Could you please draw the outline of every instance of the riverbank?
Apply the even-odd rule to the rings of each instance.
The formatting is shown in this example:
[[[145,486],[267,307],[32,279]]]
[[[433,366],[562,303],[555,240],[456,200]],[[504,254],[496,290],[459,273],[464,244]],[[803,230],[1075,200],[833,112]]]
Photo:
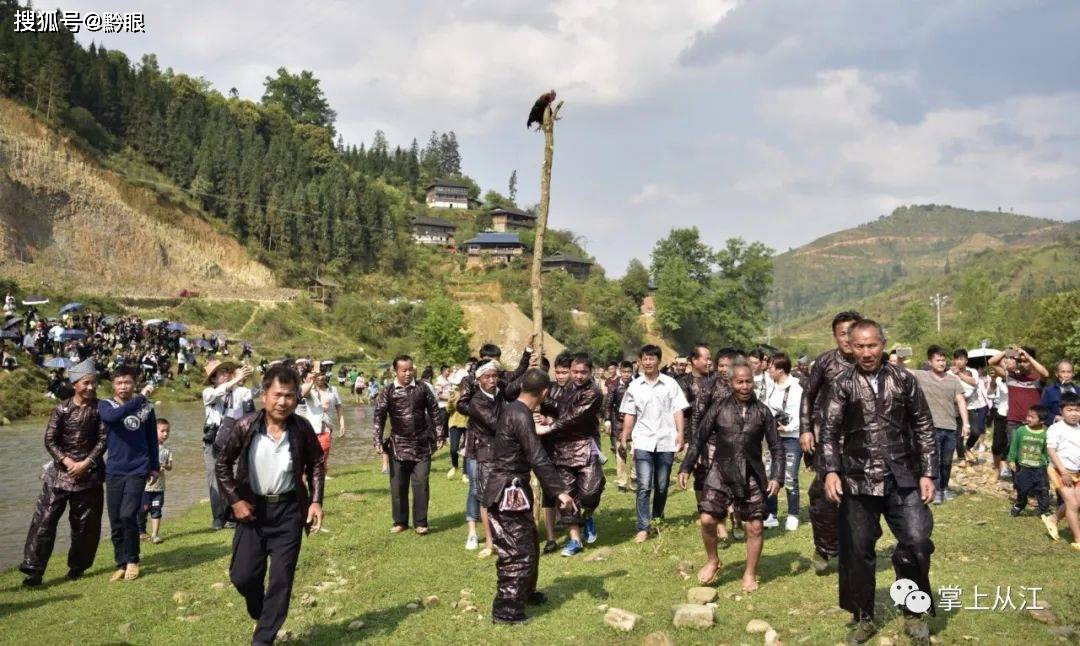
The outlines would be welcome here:
[[[667,522],[658,539],[642,544],[632,543],[634,495],[615,491],[613,470],[597,517],[600,536],[597,544],[571,560],[552,555],[541,557],[540,586],[551,598],[547,606],[530,609],[535,621],[525,627],[495,628],[489,621],[495,581],[494,563],[463,550],[465,483],[444,478],[448,453],[443,449],[432,468],[430,536],[390,535],[388,483],[374,460],[332,469],[326,495],[326,531],[304,541],[287,629],[301,644],[392,643],[548,644],[565,641],[597,644],[638,643],[649,633],[664,630],[677,644],[760,643],[761,636],[744,633],[750,619],[763,619],[774,627],[785,644],[832,644],[844,638],[847,616],[836,608],[836,574],[817,578],[810,569],[811,533],[807,521],[794,534],[768,529],[760,571],[762,588],[749,597],[738,592],[745,552],[742,542],[723,552],[716,627],[699,631],[671,628],[671,605],[681,602],[695,582],[679,574],[689,565],[691,576],[704,561],[691,492],[671,493]],[[66,582],[63,552],[55,554],[42,589],[20,590],[20,575],[11,569],[0,575],[0,643],[24,643],[29,636],[42,643],[183,645],[195,643],[247,643],[252,626],[227,575],[232,534],[208,530],[206,505],[198,505],[181,516],[166,514],[163,544],[145,545],[141,580],[109,584],[111,546],[105,533],[95,567],[84,581]],[[1080,556],[1064,543],[1050,543],[1036,517],[1009,518],[1005,499],[983,494],[964,494],[952,503],[935,507],[933,586],[959,586],[962,606],[994,606],[997,587],[1019,609],[1022,588],[1038,587],[1037,599],[1050,605],[1058,625],[1047,626],[1018,609],[941,611],[931,624],[941,643],[1056,643],[1051,631],[1080,623],[1080,593],[1067,573],[1075,571]],[[878,552],[879,619],[887,620],[880,633],[903,643],[901,624],[888,599],[892,539],[886,527]],[[619,607],[643,616],[632,634],[617,633],[603,624],[604,606]],[[472,589],[477,612],[451,607],[465,588]],[[439,601],[431,608],[409,606],[433,594]],[[349,630],[354,621],[364,622],[361,629]],[[314,605],[300,602],[308,594]]]

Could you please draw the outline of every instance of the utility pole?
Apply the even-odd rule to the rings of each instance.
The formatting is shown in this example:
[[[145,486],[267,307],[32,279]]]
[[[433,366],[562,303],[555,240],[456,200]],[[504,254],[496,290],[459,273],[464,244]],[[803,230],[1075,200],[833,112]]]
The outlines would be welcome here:
[[[941,293],[937,293],[930,298],[930,303],[936,310],[936,329],[939,334],[941,331],[941,316],[942,308],[947,304],[949,297]]]

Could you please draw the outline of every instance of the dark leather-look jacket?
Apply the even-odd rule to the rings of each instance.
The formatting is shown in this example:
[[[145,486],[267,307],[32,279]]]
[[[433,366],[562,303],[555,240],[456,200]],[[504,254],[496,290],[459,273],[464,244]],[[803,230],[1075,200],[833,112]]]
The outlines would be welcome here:
[[[715,447],[711,463],[707,465],[705,486],[712,488],[726,487],[737,497],[745,495],[745,485],[749,476],[754,478],[763,493],[767,487],[769,480],[775,480],[783,485],[785,454],[772,413],[767,406],[752,396],[744,407],[732,395],[713,404],[704,416],[694,443],[688,450],[680,471],[702,473],[694,467],[702,455],[706,455],[711,442]],[[762,441],[767,444],[770,454],[770,467],[767,474],[762,459]]]
[[[106,450],[107,430],[99,417],[97,400],[92,400],[85,406],[77,406],[71,398],[57,405],[52,412],[46,426],[44,444],[53,461],[46,470],[46,480],[51,487],[71,491],[80,491],[99,485],[103,482],[105,469],[102,458]],[[80,461],[89,458],[92,464],[84,475],[76,479],[69,474],[63,463],[65,456]]]
[[[442,416],[439,412],[437,398],[432,390],[421,382],[415,381],[402,388],[395,380],[378,394],[373,409],[373,440],[377,450],[389,451],[391,456],[398,461],[419,462],[429,458],[433,452],[433,443],[447,438]],[[390,424],[390,436],[388,441],[384,434],[387,418]]]
[[[548,445],[553,462],[558,465],[573,467],[586,466],[589,462],[592,451],[593,443],[599,441],[599,422],[603,401],[603,395],[598,385],[591,377],[586,383],[579,385],[572,381],[558,393],[560,400],[557,405],[558,413],[551,426]]]
[[[914,376],[909,372],[886,363],[881,367],[879,392],[876,396],[870,382],[873,377],[854,367],[847,369],[832,382],[829,398],[823,412],[820,444],[822,465],[826,473],[837,472],[843,481],[844,492],[848,494],[886,496],[886,480],[890,471],[899,487],[915,487],[919,477],[934,477],[938,469],[937,447],[934,426],[926,399]]]
[[[249,451],[252,439],[264,424],[265,412],[260,410],[247,414],[236,421],[222,447],[215,464],[215,473],[220,492],[230,506],[243,499],[252,505],[256,499],[249,483]],[[326,465],[322,458],[323,454],[317,437],[308,421],[303,417],[294,413],[285,421],[293,467],[294,489],[303,511],[311,503],[322,503]]]
[[[519,380],[528,369],[531,352],[525,349],[516,369],[512,371],[504,369],[498,372],[498,378],[499,388],[505,392],[513,393],[512,399],[516,399],[518,393],[511,389],[520,389]],[[473,373],[471,372],[462,379],[460,384],[458,401],[460,413],[460,403],[467,404],[480,387]]]
[[[503,490],[517,478],[531,503],[530,471],[535,472],[545,494],[553,498],[567,491],[566,486],[537,436],[531,411],[520,400],[505,404],[492,445],[492,458],[486,483],[482,488],[480,503],[486,507],[498,504]]]
[[[727,382],[720,378],[719,374],[713,373],[701,381],[691,408],[691,412],[689,429],[691,438],[697,438],[697,429],[700,425],[706,413],[712,405],[730,396],[732,392]]]
[[[617,437],[621,434],[623,426],[623,416],[619,411],[622,401],[629,386],[633,379],[623,382],[621,378],[616,378],[611,383],[605,399],[604,412],[606,420],[610,422],[611,426],[610,432]]]
[[[827,402],[829,389],[828,385],[832,382],[842,373],[854,365],[852,361],[841,353],[838,349],[834,348],[819,355],[814,362],[803,395],[800,406],[800,435],[804,433],[814,433],[820,426],[822,412]]]
[[[493,396],[488,396],[478,387],[473,397],[463,405],[459,402],[458,407],[459,412],[468,416],[468,422],[465,446],[465,455],[482,463],[489,463],[492,457],[491,446],[497,430],[499,418],[505,405],[508,401],[505,391],[497,388]]]

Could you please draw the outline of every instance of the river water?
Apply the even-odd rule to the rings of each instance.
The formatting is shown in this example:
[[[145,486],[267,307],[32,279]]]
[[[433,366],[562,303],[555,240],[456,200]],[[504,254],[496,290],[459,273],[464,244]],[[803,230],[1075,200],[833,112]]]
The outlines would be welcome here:
[[[26,534],[42,484],[40,478],[42,467],[49,459],[43,443],[45,419],[23,420],[10,426],[0,427],[0,569],[17,566],[21,561]],[[208,496],[202,449],[203,407],[197,403],[175,404],[162,403],[156,407],[157,416],[170,420],[171,434],[167,444],[173,453],[174,469],[168,473],[163,533],[168,533],[168,517],[176,516]],[[370,408],[346,404],[345,411],[347,434],[345,438],[334,438],[331,451],[330,474],[337,467],[355,463],[374,455],[370,439]],[[66,513],[60,522],[54,556],[61,565],[65,563],[69,536]],[[108,518],[106,512],[103,519],[102,542],[108,542]],[[205,520],[210,524],[209,505]]]

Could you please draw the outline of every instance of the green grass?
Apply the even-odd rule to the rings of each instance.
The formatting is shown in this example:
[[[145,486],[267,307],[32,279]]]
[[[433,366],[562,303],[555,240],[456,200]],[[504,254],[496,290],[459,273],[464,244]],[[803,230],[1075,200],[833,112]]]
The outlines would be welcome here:
[[[646,634],[664,629],[677,644],[760,643],[761,637],[743,632],[749,619],[763,618],[776,628],[785,644],[832,644],[843,638],[846,615],[836,608],[836,575],[819,578],[809,570],[810,528],[806,522],[794,535],[768,530],[760,571],[762,586],[756,594],[736,598],[745,554],[741,542],[723,552],[716,627],[702,631],[672,629],[670,610],[695,583],[679,576],[679,562],[689,561],[695,569],[704,563],[691,492],[672,493],[668,506],[668,522],[658,540],[633,544],[633,495],[617,493],[609,471],[609,487],[598,513],[599,543],[572,560],[553,555],[541,558],[540,586],[552,599],[547,606],[531,609],[533,623],[509,629],[491,626],[489,612],[495,584],[493,560],[480,561],[463,549],[465,484],[442,477],[448,461],[443,451],[431,478],[431,536],[391,535],[387,481],[373,462],[333,470],[326,501],[328,532],[304,540],[287,628],[303,644],[392,643],[554,644],[586,641],[595,644],[638,643]],[[231,533],[207,531],[209,510],[203,504],[180,516],[166,513],[162,545],[143,544],[143,577],[135,582],[108,583],[112,550],[105,532],[96,564],[84,581],[66,582],[64,553],[55,554],[43,588],[22,591],[16,570],[0,574],[0,644],[24,643],[31,634],[39,644],[148,644],[245,643],[252,630],[241,599],[227,582]],[[1080,557],[1064,543],[1050,544],[1036,518],[1009,519],[1006,500],[972,493],[935,510],[935,551],[931,576],[933,586],[961,585],[966,606],[972,604],[974,584],[984,591],[1011,584],[1016,602],[1020,586],[1041,586],[1040,600],[1047,600],[1064,624],[1080,622],[1080,597],[1074,577]],[[931,624],[942,643],[1027,644],[1055,643],[1047,628],[1021,611],[958,611],[939,616]],[[604,626],[600,605],[619,607],[644,616],[629,637]],[[884,608],[892,578],[889,556],[892,542],[888,529],[879,545],[878,599]],[[450,608],[463,588],[471,588],[481,616]],[[901,623],[889,609],[881,634],[897,638]],[[434,608],[411,610],[405,606],[428,595],[437,595],[441,602]],[[307,609],[298,602],[304,593],[315,594],[317,605]],[[363,630],[348,632],[347,625],[358,618],[366,623]],[[603,560],[592,560],[603,549],[610,554]]]

